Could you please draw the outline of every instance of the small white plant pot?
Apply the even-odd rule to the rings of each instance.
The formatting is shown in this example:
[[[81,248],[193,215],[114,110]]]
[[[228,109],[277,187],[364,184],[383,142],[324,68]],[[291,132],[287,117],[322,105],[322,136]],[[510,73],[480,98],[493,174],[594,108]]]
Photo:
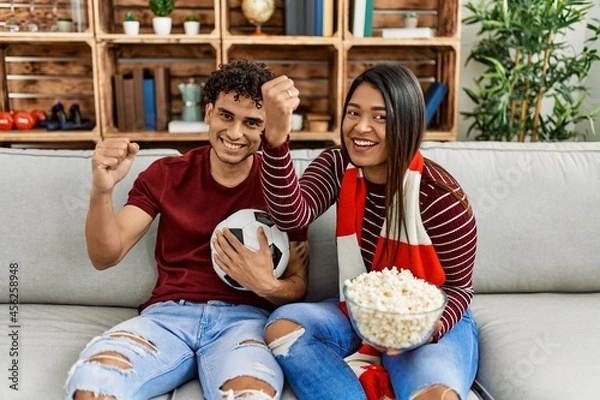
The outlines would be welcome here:
[[[70,20],[58,20],[57,23],[57,28],[59,32],[73,32],[73,22]]]
[[[171,17],[155,17],[152,19],[152,23],[155,34],[160,35],[170,35],[172,27],[172,21]]]
[[[416,28],[418,25],[418,18],[416,17],[405,17],[404,20],[404,27],[407,28]]]
[[[127,35],[131,35],[134,36],[139,34],[139,21],[124,21],[123,24],[124,33]]]
[[[184,24],[184,31],[186,35],[190,35],[190,36],[198,34],[200,29],[200,22],[198,21],[185,21]]]

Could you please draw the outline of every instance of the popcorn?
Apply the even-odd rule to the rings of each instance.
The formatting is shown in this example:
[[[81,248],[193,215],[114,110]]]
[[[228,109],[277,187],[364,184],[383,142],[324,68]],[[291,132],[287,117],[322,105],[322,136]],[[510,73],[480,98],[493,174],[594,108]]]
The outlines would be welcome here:
[[[416,278],[409,270],[398,271],[394,266],[393,268],[361,274],[353,279],[345,281],[344,294],[353,325],[362,338],[373,345],[389,349],[406,350],[416,347],[429,338],[444,308],[446,301],[446,296],[439,288],[421,279]]]

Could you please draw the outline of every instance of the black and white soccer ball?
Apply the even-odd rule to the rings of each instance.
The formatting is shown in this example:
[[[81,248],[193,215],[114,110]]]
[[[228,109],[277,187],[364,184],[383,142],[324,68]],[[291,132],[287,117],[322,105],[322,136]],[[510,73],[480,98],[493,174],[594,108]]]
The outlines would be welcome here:
[[[258,251],[260,247],[257,232],[258,227],[261,225],[266,235],[272,256],[274,268],[274,275],[278,278],[283,274],[287,266],[289,258],[289,239],[287,233],[280,231],[266,211],[255,209],[242,209],[232,214],[216,226],[212,234],[210,243],[211,247],[211,252],[214,253],[213,242],[216,236],[216,232],[226,227],[236,236],[238,240],[248,248],[254,251]],[[240,290],[248,290],[226,274],[216,263],[213,254],[211,257],[213,267],[218,276],[226,283],[233,288]]]

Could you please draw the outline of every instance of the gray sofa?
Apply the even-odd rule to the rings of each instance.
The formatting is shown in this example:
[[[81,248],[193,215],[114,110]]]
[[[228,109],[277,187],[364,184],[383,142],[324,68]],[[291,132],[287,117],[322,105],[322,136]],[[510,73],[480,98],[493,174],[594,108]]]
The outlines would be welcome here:
[[[600,247],[600,143],[524,144],[477,142],[453,143],[424,143],[424,154],[445,166],[462,183],[472,202],[479,224],[479,248],[476,265],[473,309],[481,332],[481,353],[478,392],[495,400],[588,399],[600,397],[600,347],[597,336],[600,331]],[[0,399],[62,399],[66,373],[88,341],[108,328],[136,314],[135,307],[148,297],[156,277],[153,262],[154,230],[150,232],[117,267],[100,273],[92,268],[86,254],[83,230],[91,179],[90,166],[91,151],[0,149],[0,319]],[[310,227],[311,261],[309,300],[317,300],[336,294],[336,270],[332,209]],[[174,152],[163,150],[144,150],[136,159],[132,172],[115,190],[115,203],[120,207],[136,174],[157,158]],[[191,382],[160,399],[202,399],[199,383]],[[295,150],[294,155],[299,173],[318,152],[314,150]],[[294,398],[287,389],[283,399]],[[479,398],[474,390],[469,399]]]

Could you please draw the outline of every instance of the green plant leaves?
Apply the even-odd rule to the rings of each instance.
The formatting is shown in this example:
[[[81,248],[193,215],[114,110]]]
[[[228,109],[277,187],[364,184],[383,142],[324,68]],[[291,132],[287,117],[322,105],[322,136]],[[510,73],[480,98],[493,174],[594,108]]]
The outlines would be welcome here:
[[[174,0],[149,0],[149,7],[155,16],[160,17],[164,17],[168,16],[173,12],[174,8]]]
[[[462,112],[462,116],[471,121],[467,134],[475,134],[477,140],[547,140],[551,141],[575,139],[586,136],[575,130],[575,124],[584,121],[593,122],[593,117],[599,110],[585,111],[583,102],[590,90],[582,84],[594,64],[600,59],[598,51],[589,46],[600,38],[600,22],[596,19],[585,18],[587,13],[593,5],[592,1],[574,0],[471,0],[465,6],[471,14],[462,20],[465,25],[480,25],[479,40],[468,55],[467,63],[476,62],[485,67],[483,73],[474,79],[475,89],[463,89],[474,104],[472,112]],[[576,25],[585,22],[590,33],[583,50],[577,53],[565,39],[565,34]]]

